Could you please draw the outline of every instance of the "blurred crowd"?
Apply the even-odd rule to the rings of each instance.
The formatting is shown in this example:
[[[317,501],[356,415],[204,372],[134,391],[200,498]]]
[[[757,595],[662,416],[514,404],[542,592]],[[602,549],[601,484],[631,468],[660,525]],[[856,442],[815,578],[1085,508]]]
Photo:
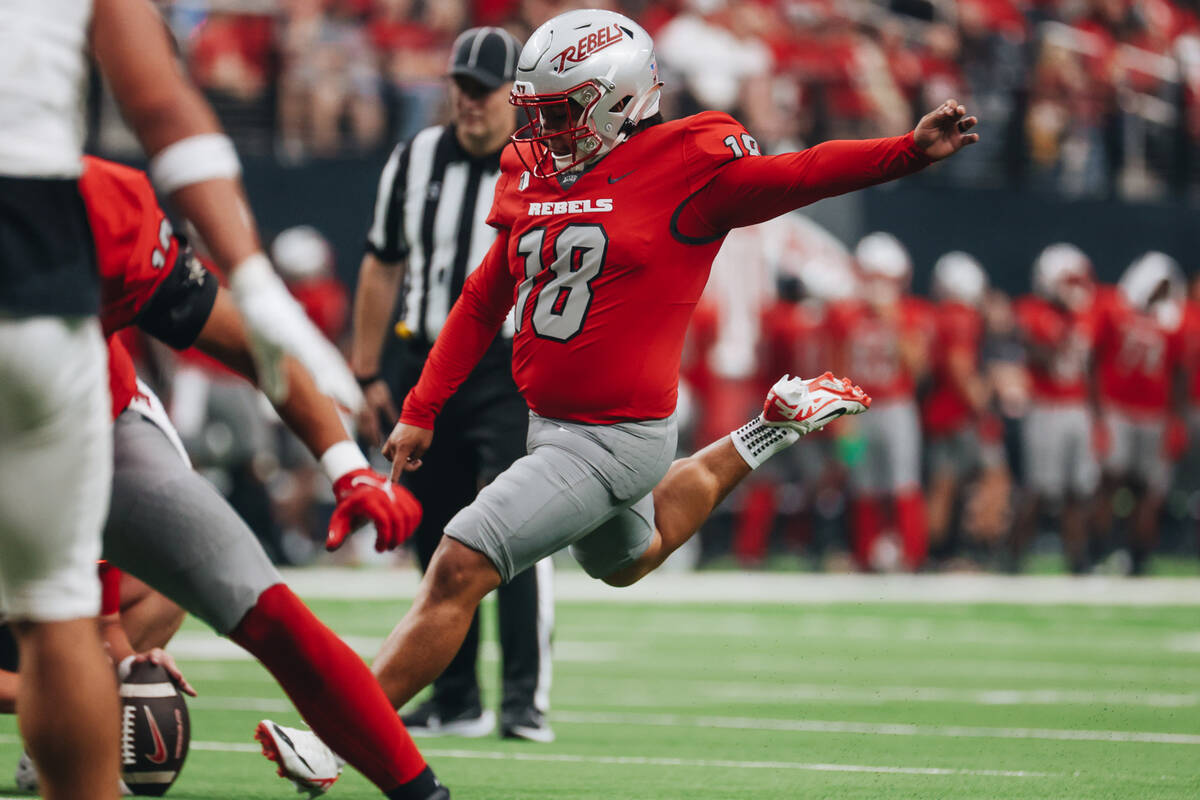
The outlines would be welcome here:
[[[289,161],[377,150],[439,119],[443,112],[445,71],[450,46],[459,31],[471,24],[506,25],[521,41],[539,23],[573,5],[608,6],[632,15],[656,37],[669,117],[711,107],[736,113],[769,152],[794,149],[830,138],[892,135],[909,128],[922,112],[950,95],[968,103],[981,117],[982,144],[940,171],[949,180],[1040,187],[1078,196],[1151,197],[1186,194],[1200,182],[1196,156],[1200,149],[1200,21],[1195,0],[644,0],[569,2],[533,0],[162,0],[165,15],[181,43],[188,65],[244,151],[274,154]]]
[[[980,567],[1019,571],[1034,544],[1063,556],[1065,569],[1078,573],[1101,569],[1142,574],[1166,531],[1169,547],[1195,555],[1200,488],[1200,280],[1190,293],[1180,265],[1162,253],[1148,252],[1130,264],[1114,287],[1097,283],[1088,256],[1070,243],[1049,244],[1030,267],[1029,293],[1011,298],[989,286],[985,268],[965,252],[947,252],[933,265],[931,297],[916,297],[909,288],[914,267],[903,244],[889,232],[869,233],[851,251],[806,217],[794,214],[755,228],[734,230],[722,250],[693,326],[685,366],[692,447],[710,442],[754,412],[766,386],[785,373],[809,378],[827,369],[854,378],[874,399],[868,414],[840,421],[775,458],[730,499],[724,520],[707,530],[708,556],[731,552],[742,565],[760,564],[772,554],[797,553],[827,567],[882,571]]]
[[[797,213],[728,235],[690,329],[680,384],[681,453],[693,452],[757,415],[768,387],[782,376],[849,375],[874,398],[869,414],[839,421],[769,461],[723,504],[679,563],[875,571],[987,569],[1020,572],[1037,552],[1041,568],[1142,574],[1156,551],[1195,556],[1200,535],[1200,278],[1189,286],[1179,265],[1164,253],[1148,252],[1130,264],[1115,286],[1097,282],[1088,255],[1070,243],[1049,244],[1029,267],[1029,292],[1013,298],[990,286],[985,265],[967,252],[947,252],[933,264],[930,295],[912,293],[913,264],[903,243],[889,232],[874,232],[850,248],[809,218]],[[126,342],[160,392],[196,466],[222,490],[280,563],[308,563],[319,552],[333,500],[318,468],[254,388],[195,350],[177,354],[133,333]],[[296,226],[276,236],[270,256],[300,302],[329,339],[346,345],[349,295],[336,276],[330,244],[311,226]],[[365,547],[340,557],[370,561],[369,537],[358,537]]]
[[[913,263],[900,239],[877,231],[850,248],[807,217],[795,214],[728,237],[691,330],[680,397],[685,449],[698,448],[746,422],[779,375],[849,374],[875,398],[869,415],[840,422],[779,456],[730,497],[698,539],[699,557],[759,566],[782,554],[823,568],[883,571],[981,567],[1020,571],[1033,551],[1050,548],[1068,569],[1143,572],[1156,549],[1195,553],[1200,512],[1200,280],[1190,294],[1180,266],[1161,253],[1146,253],[1112,287],[1096,282],[1088,255],[1068,243],[1049,244],[1029,267],[1028,294],[1013,298],[988,285],[986,253],[951,252],[916,271],[933,277],[930,297],[912,295]],[[980,115],[983,141],[934,173],[975,185],[1013,184],[1079,196],[1145,197],[1189,190],[1200,131],[1193,88],[1200,85],[1200,22],[1195,3],[1163,0],[799,0],[630,2],[608,3],[638,18],[656,36],[668,118],[709,107],[732,111],[774,152],[833,138],[876,136],[904,130],[937,101],[954,95]],[[245,153],[273,154],[289,162],[378,151],[444,117],[446,58],[456,34],[469,24],[504,24],[520,37],[570,4],[540,0],[179,0],[162,4],[190,68]],[[129,342],[164,398],[195,462],[218,484],[280,562],[304,563],[315,555],[333,501],[307,453],[285,432],[258,393],[203,357],[178,357],[150,343]],[[276,237],[271,258],[328,338],[344,345],[348,334],[348,293],[336,277],[333,249],[317,230],[301,225]]]

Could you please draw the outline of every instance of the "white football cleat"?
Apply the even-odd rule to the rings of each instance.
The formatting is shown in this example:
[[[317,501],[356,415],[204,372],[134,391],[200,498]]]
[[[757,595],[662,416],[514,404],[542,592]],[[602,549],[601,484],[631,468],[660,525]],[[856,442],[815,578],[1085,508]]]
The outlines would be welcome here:
[[[817,378],[806,380],[784,376],[769,391],[763,407],[763,413],[732,433],[730,437],[735,448],[751,469],[756,469],[773,455],[790,447],[804,435],[820,429],[835,418],[847,414],[858,414],[868,410],[871,398],[847,379],[836,379],[831,373],[827,372]]]
[[[15,787],[22,791],[40,795],[39,777],[32,760],[27,752],[23,752],[18,762],[14,777]],[[119,779],[118,783],[120,796],[124,797],[134,795],[124,781]]]
[[[39,778],[32,760],[27,752],[23,752],[18,762],[14,776],[14,780],[17,788],[26,792],[39,793]]]
[[[257,726],[254,737],[262,746],[263,755],[277,764],[277,771],[280,776],[289,779],[301,794],[307,793],[310,798],[318,797],[329,790],[341,774],[343,762],[312,731],[282,726],[270,720],[262,720]]]
[[[870,407],[871,398],[847,378],[837,379],[829,371],[816,378],[808,380],[784,376],[771,388],[764,403],[763,420],[767,426],[789,428],[802,435],[818,430],[841,415],[863,413]]]

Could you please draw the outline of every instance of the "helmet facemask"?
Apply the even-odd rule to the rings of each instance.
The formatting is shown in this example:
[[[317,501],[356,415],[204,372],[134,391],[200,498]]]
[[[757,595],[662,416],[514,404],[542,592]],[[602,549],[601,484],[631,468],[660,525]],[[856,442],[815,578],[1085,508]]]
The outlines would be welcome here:
[[[547,178],[569,171],[599,154],[605,144],[590,123],[591,116],[606,91],[594,80],[589,80],[564,92],[538,95],[530,93],[533,88],[519,81],[514,87],[510,102],[525,112],[528,122],[514,133],[512,138],[518,154],[526,168],[536,177]]]

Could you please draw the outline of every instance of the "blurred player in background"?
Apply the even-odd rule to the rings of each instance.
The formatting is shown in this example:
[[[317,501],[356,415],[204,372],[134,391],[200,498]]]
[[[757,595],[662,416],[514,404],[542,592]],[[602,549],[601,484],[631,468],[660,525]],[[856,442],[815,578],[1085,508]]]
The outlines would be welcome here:
[[[349,315],[349,300],[346,288],[337,277],[333,247],[321,232],[311,225],[296,225],[280,232],[272,241],[270,251],[272,261],[291,293],[323,335],[332,342],[338,343],[346,332]]]
[[[850,254],[837,238],[808,218],[794,212],[759,226],[772,232],[765,245],[775,283],[772,301],[762,309],[757,378],[759,384],[781,374],[817,374],[833,363],[834,351],[828,323],[830,304],[853,294],[855,282]],[[838,518],[844,506],[844,472],[836,456],[834,431],[823,429],[805,437],[804,443],[781,454],[760,471],[764,480],[746,502],[747,508],[735,543],[742,563],[760,561],[766,555],[768,534],[778,514],[789,538],[807,541],[809,554],[818,561],[839,535]]]
[[[179,439],[154,393],[137,379],[131,359],[113,333],[132,324],[177,349],[194,345],[251,380],[258,373],[246,333],[230,295],[173,232],[142,172],[89,157],[80,184],[87,207],[102,278],[101,321],[109,342],[115,468],[112,503],[104,534],[104,557],[139,577],[257,657],[276,678],[303,715],[344,758],[359,769],[392,800],[442,800],[450,794],[438,784],[361,659],[288,589],[249,529],[210,484],[193,471]],[[330,524],[328,547],[337,548],[353,528],[373,521],[379,549],[394,547],[410,533],[419,518],[419,507],[407,492],[373,471],[344,429],[333,404],[295,360],[283,361],[289,391],[275,409],[311,450],[334,485],[338,504]],[[280,727],[264,720],[256,734],[270,756],[289,763],[287,773],[300,789],[325,788],[335,780],[342,766],[331,754],[321,758],[291,750]]]
[[[921,403],[927,474],[927,505],[931,548],[939,557],[958,550],[955,533],[965,527],[975,536],[994,541],[1007,531],[998,525],[988,526],[978,514],[966,515],[955,525],[956,510],[961,512],[967,484],[980,478],[972,506],[991,501],[980,492],[1000,482],[1001,502],[1007,502],[1004,457],[1000,443],[999,423],[990,413],[991,390],[979,362],[985,323],[980,310],[988,292],[987,275],[977,260],[966,252],[954,251],[941,256],[933,267],[931,293],[935,301],[929,384]]]
[[[1186,392],[1188,444],[1186,461],[1177,472],[1182,481],[1184,491],[1200,492],[1200,273],[1192,276],[1183,330],[1184,352],[1184,367],[1187,378],[1187,388]],[[1196,539],[1195,545],[1200,548],[1200,523],[1195,530]]]
[[[761,403],[759,347],[762,310],[771,299],[774,268],[772,246],[780,220],[772,221],[730,232],[713,262],[712,270],[699,302],[697,335],[692,337],[701,364],[690,372],[698,411],[695,415],[693,441],[708,443],[739,424]],[[776,509],[775,486],[779,476],[756,472],[728,505],[732,553],[744,565],[758,564],[765,557]]]
[[[519,58],[512,102],[526,110],[529,122],[501,157],[502,172],[489,222],[500,231],[482,265],[469,276],[383,451],[393,462],[393,476],[419,468],[432,443],[437,415],[489,346],[516,304],[513,375],[532,411],[527,454],[481,491],[475,501],[451,520],[410,610],[392,633],[375,662],[375,671],[395,704],[407,701],[439,674],[459,647],[482,596],[544,556],[567,547],[590,575],[615,586],[631,585],[652,571],[689,539],[727,493],[767,458],[838,416],[863,412],[871,400],[844,378],[782,379],[770,391],[761,416],[690,457],[675,461],[677,382],[684,333],[720,244],[730,229],[759,223],[819,199],[909,174],[978,140],[964,107],[950,100],[925,116],[911,133],[890,139],[827,142],[802,152],[763,157],[754,138],[729,115],[712,111],[668,123],[657,117],[659,83],[651,38],[634,21],[610,11],[571,11],[550,20],[533,33]]]
[[[1177,263],[1161,252],[1146,252],[1125,270],[1116,289],[1104,292],[1098,303],[1094,369],[1091,376],[1097,386],[1099,430],[1104,477],[1102,514],[1111,519],[1113,495],[1119,485],[1130,485],[1136,499],[1129,520],[1130,571],[1136,575],[1144,574],[1150,554],[1157,542],[1162,507],[1172,480],[1173,465],[1183,454],[1187,441],[1185,406],[1186,390],[1183,367],[1183,326],[1187,284]]]
[[[877,231],[862,238],[854,252],[860,289],[858,297],[837,305],[829,321],[835,343],[837,371],[854,375],[873,400],[872,413],[855,422],[854,432],[861,440],[862,450],[850,470],[853,552],[861,569],[919,569],[924,563],[929,548],[925,503],[921,488],[921,430],[915,395],[917,382],[928,371],[932,321],[926,304],[908,293],[913,268],[907,251],[893,235]],[[900,540],[899,553],[880,540],[889,513]]]
[[[508,100],[520,45],[506,30],[488,27],[468,29],[456,39],[449,68],[452,123],[425,129],[397,147],[383,172],[356,293],[353,362],[368,401],[359,421],[365,434],[376,446],[398,418],[394,398],[403,398],[416,383],[431,349],[466,280],[497,236],[485,221],[500,173],[500,154],[516,127],[516,116]],[[414,539],[421,568],[426,569],[450,519],[473,501],[479,490],[524,454],[528,411],[512,378],[512,325],[508,323],[443,412],[439,450],[432,452],[423,470],[405,475],[403,482],[421,502],[424,514]],[[551,561],[544,559],[497,590],[498,623],[503,666],[500,735],[548,743],[555,736],[548,723],[553,617],[553,573]],[[434,683],[432,697],[403,716],[413,735],[485,736],[497,726],[494,713],[483,707],[476,668],[479,653],[480,619],[476,614],[460,651]],[[403,282],[404,312],[395,328],[391,324]]]
[[[1022,426],[1024,496],[1016,516],[1010,542],[1010,566],[1016,570],[1035,535],[1040,512],[1049,506],[1058,509],[1064,555],[1070,570],[1079,574],[1089,568],[1090,505],[1100,478],[1094,435],[1096,421],[1089,407],[1088,371],[1095,337],[1095,288],[1090,259],[1075,246],[1061,242],[1046,247],[1036,258],[1032,272],[1033,293],[1017,300],[1016,311],[1024,345],[1031,388],[1031,404]]]

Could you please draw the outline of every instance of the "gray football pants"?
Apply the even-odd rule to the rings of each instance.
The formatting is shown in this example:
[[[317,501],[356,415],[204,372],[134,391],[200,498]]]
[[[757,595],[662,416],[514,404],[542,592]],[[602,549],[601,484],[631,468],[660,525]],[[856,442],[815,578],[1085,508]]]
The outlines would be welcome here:
[[[251,530],[210,483],[191,469],[164,432],[139,412],[127,408],[114,424],[114,469],[111,508],[103,536],[103,556],[124,571],[134,575],[213,627],[219,634],[229,635],[266,588],[283,581]]]

